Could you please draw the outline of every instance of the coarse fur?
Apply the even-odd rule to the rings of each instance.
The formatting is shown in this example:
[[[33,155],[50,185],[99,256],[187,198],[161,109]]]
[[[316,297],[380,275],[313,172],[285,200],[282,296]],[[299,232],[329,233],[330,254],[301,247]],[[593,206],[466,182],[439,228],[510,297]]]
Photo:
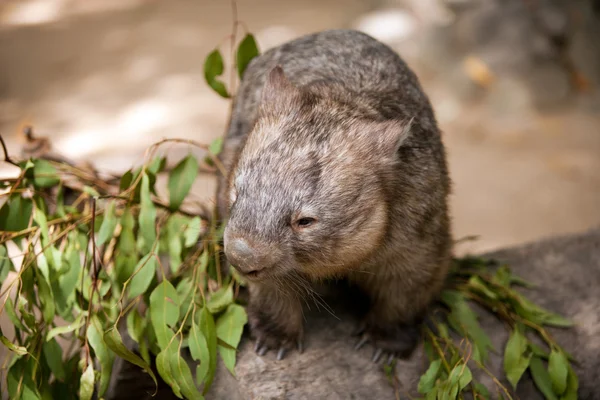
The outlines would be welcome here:
[[[237,95],[221,159],[229,174],[219,177],[217,202],[219,218],[225,223],[224,246],[226,257],[249,281],[249,323],[260,348],[289,348],[302,338],[302,301],[313,295],[310,283],[331,278],[344,278],[362,290],[369,298],[369,311],[364,317],[364,334],[379,348],[400,356],[409,355],[416,344],[419,325],[428,306],[439,292],[445,279],[451,259],[451,237],[447,203],[450,189],[445,152],[432,108],[416,77],[403,60],[388,47],[365,34],[349,30],[330,30],[302,37],[266,52],[253,60],[247,68]]]

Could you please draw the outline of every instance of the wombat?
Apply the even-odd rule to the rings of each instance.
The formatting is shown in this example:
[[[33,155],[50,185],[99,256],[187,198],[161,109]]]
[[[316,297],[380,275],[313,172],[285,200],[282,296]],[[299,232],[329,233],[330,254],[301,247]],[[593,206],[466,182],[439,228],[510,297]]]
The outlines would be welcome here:
[[[269,349],[278,350],[278,359],[295,346],[302,347],[303,327],[302,302],[310,293],[310,284],[331,278],[344,279],[360,288],[369,300],[368,311],[363,318],[359,347],[370,341],[375,347],[375,360],[384,352],[391,357],[408,357],[417,343],[425,312],[442,287],[451,259],[451,236],[447,202],[450,189],[445,153],[432,107],[417,78],[401,58],[388,47],[367,35],[353,30],[330,30],[301,37],[268,51],[252,60],[245,72],[236,98],[221,158],[229,174],[219,177],[217,203],[218,216],[227,223],[223,241],[225,257],[248,282],[249,298],[248,310],[250,329],[256,339],[256,350],[261,356]]]

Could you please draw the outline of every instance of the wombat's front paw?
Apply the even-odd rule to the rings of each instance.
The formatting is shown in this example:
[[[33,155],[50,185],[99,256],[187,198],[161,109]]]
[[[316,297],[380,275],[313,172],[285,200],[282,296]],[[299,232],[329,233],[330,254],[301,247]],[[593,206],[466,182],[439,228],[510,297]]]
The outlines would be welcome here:
[[[359,350],[367,343],[372,343],[375,349],[372,359],[373,362],[379,362],[382,356],[387,357],[387,363],[390,364],[396,357],[401,358],[408,358],[412,353],[418,344],[420,331],[419,325],[412,325],[400,324],[385,328],[366,323],[362,323],[354,334],[362,336],[355,346],[355,350]]]
[[[282,360],[288,351],[296,347],[301,354],[303,350],[303,338],[302,329],[294,329],[292,325],[287,324],[282,321],[277,321],[267,314],[259,312],[249,312],[249,318],[251,333],[256,340],[254,349],[259,356],[263,356],[270,350],[277,350],[277,360]]]

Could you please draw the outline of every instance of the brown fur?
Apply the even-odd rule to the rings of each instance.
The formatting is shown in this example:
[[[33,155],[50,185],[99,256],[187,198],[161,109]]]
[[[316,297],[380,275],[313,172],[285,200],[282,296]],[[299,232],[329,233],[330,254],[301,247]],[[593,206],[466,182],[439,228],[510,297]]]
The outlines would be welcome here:
[[[246,72],[236,100],[222,159],[230,174],[219,178],[218,213],[223,220],[228,219],[224,237],[225,254],[239,271],[248,277],[250,292],[249,316],[251,327],[261,346],[288,348],[302,338],[302,301],[312,294],[311,283],[329,278],[346,278],[365,292],[370,300],[370,307],[364,321],[366,335],[379,347],[394,354],[408,355],[415,345],[419,324],[428,306],[441,289],[451,258],[451,239],[447,200],[450,188],[444,149],[432,109],[415,76],[401,59],[387,47],[362,33],[341,30],[323,32],[298,39],[270,51],[253,60]]]

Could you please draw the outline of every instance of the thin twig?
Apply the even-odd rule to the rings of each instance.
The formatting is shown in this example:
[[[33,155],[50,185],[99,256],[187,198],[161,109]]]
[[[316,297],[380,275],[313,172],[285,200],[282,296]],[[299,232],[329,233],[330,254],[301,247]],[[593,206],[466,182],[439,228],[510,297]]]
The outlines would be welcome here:
[[[84,348],[86,352],[86,369],[89,364],[90,351],[88,341],[87,333],[91,319],[91,316],[93,300],[94,295],[97,289],[98,277],[99,273],[96,260],[95,230],[96,210],[96,198],[91,198],[92,208],[92,217],[90,225],[90,239],[92,247],[92,260],[91,267],[93,268],[92,273],[92,285],[90,289],[90,293],[88,307],[88,312],[87,314],[83,332],[84,342]],[[99,292],[98,290],[99,298],[100,296]]]
[[[230,79],[230,92],[232,97],[236,91],[235,88],[235,77],[236,65],[237,63],[235,57],[235,47],[237,32],[238,21],[237,4],[236,0],[231,0],[232,14],[233,21],[232,25],[232,29],[230,45],[231,62]]]
[[[0,136],[0,143],[2,147],[4,154],[4,161],[9,163],[15,166],[19,167],[17,163],[13,161],[10,157],[4,140],[1,134]]]

